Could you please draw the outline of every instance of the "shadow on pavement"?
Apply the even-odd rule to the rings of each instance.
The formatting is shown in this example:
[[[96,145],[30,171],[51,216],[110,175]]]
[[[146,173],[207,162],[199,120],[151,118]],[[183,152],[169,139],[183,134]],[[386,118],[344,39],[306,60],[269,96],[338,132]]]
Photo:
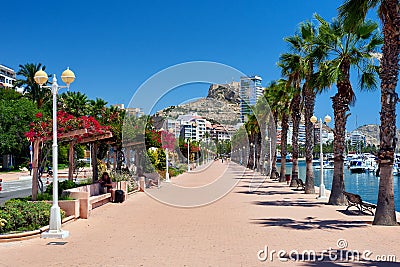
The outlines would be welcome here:
[[[331,230],[341,230],[350,228],[354,228],[367,227],[368,225],[363,222],[357,222],[334,220],[316,220],[312,217],[308,217],[303,220],[295,220],[288,218],[281,218],[259,219],[253,219],[252,222],[256,224],[259,224],[263,226],[276,226],[294,229],[301,230],[312,230],[316,229]]]
[[[373,215],[369,213],[363,212],[360,213],[359,210],[349,210],[343,209],[345,210],[336,210],[339,212],[347,216],[373,216]],[[346,206],[343,206],[343,208],[346,208]]]
[[[395,262],[379,261],[364,261],[366,260],[355,261],[351,260],[347,261],[341,261],[343,262],[330,260],[328,256],[324,256],[324,259],[320,261],[314,261],[300,262],[302,263],[296,262],[296,266],[306,266],[310,267],[315,266],[334,267],[343,266],[362,267],[360,266],[367,267],[386,267],[399,266],[400,264]]]
[[[273,195],[277,194],[282,195],[291,195],[296,194],[291,192],[272,191],[267,191],[253,190],[255,191],[250,190],[246,190],[244,191],[238,191],[235,193],[248,194],[266,195]],[[249,186],[245,186],[248,188],[249,188]]]
[[[283,200],[276,200],[272,201],[257,201],[251,202],[256,205],[271,206],[291,206],[310,207],[319,207],[323,205],[324,204],[310,202],[306,200],[287,201]],[[279,194],[284,194],[281,192],[279,192]],[[285,194],[290,194],[289,192]]]

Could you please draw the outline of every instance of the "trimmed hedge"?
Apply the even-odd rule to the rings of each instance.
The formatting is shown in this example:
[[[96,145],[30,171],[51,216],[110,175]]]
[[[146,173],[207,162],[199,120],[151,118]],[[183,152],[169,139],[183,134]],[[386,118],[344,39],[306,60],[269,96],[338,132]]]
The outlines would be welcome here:
[[[49,224],[50,218],[50,212],[51,204],[43,202],[31,202],[18,199],[13,199],[8,201],[7,201],[3,207],[0,207],[0,234],[17,232],[35,230],[40,228]],[[65,212],[61,210],[61,217],[64,218],[65,216]]]

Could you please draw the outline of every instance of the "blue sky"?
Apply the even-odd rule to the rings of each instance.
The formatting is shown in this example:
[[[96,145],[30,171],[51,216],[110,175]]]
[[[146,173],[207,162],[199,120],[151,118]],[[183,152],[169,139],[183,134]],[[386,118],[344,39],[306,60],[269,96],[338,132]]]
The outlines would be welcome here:
[[[47,72],[59,75],[68,66],[75,72],[77,79],[72,88],[86,94],[92,99],[100,96],[111,104],[120,103],[128,104],[136,89],[155,73],[173,65],[194,60],[213,61],[229,65],[249,75],[257,74],[262,76],[264,87],[269,81],[280,78],[280,70],[275,66],[280,54],[289,51],[282,38],[294,34],[300,22],[311,18],[315,11],[328,20],[336,16],[336,8],[342,1],[329,0],[319,1],[314,0],[304,1],[293,0],[281,1],[151,1],[73,1],[7,1],[2,4],[2,13],[0,20],[5,37],[2,41],[0,63],[18,70],[18,64],[41,62],[47,66]],[[348,121],[348,129],[353,130],[356,125],[356,116],[358,126],[369,123],[379,123],[380,93],[361,93],[357,92],[357,102]],[[207,95],[208,84],[182,87],[178,97],[165,98],[162,105],[176,105],[188,99]],[[318,117],[333,113],[330,97],[334,95],[336,88],[335,87],[317,98],[316,113]]]

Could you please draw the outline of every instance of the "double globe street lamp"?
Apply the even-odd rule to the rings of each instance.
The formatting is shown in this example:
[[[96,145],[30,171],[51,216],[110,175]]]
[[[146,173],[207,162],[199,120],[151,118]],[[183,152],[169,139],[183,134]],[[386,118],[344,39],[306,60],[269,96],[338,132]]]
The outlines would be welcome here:
[[[323,156],[322,137],[322,120],[320,117],[319,121],[320,126],[319,124],[320,135],[319,133],[320,139],[320,180],[319,195],[318,199],[326,199],[324,180],[323,171]],[[310,119],[310,121],[314,124],[318,121],[317,117],[313,115]],[[327,114],[324,118],[324,122],[327,123],[328,123],[331,121],[331,117],[328,115]]]
[[[52,93],[53,99],[53,143],[52,147],[53,169],[53,203],[50,212],[50,217],[49,230],[41,234],[41,238],[65,238],[69,236],[69,232],[61,229],[61,221],[60,208],[58,204],[58,155],[57,132],[57,94],[59,89],[64,88],[69,88],[70,84],[75,80],[75,76],[73,72],[68,68],[62,73],[61,77],[66,86],[58,86],[56,76],[54,73],[51,86],[45,86],[48,80],[48,74],[42,70],[36,71],[34,78],[35,82],[44,88],[50,88]]]

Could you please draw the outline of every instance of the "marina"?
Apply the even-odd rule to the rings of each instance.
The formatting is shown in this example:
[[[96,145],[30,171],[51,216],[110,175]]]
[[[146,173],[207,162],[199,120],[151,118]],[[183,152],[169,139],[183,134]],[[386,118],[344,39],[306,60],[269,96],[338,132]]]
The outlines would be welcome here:
[[[359,194],[364,201],[376,204],[377,202],[379,183],[379,177],[375,176],[375,172],[352,173],[345,165],[344,172],[345,190],[355,194]],[[400,211],[400,201],[399,190],[400,184],[399,180],[400,176],[393,176],[394,182],[394,196],[396,211]],[[324,166],[324,182],[326,189],[331,190],[332,186],[333,172],[335,171],[332,169],[327,169],[326,170]],[[305,161],[299,161],[299,177],[305,182],[306,166]],[[315,186],[320,186],[320,170],[313,166]],[[292,167],[292,163],[286,163],[286,173],[291,175]],[[279,172],[280,164],[277,165]]]

